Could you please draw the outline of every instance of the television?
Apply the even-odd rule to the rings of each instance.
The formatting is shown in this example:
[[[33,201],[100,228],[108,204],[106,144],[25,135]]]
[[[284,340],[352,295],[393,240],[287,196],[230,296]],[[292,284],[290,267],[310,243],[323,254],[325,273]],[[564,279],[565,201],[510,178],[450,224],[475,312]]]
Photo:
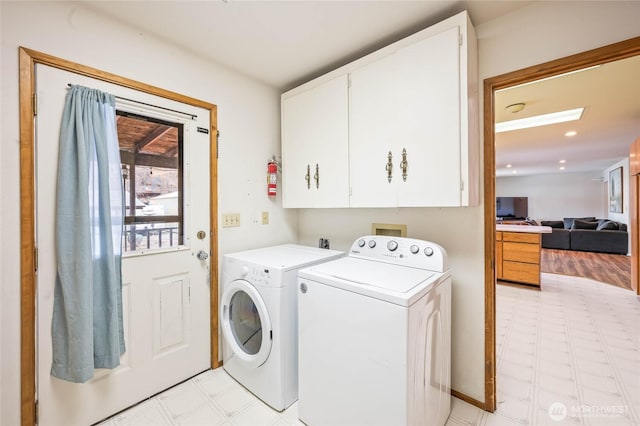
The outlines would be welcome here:
[[[496,197],[496,216],[501,219],[514,220],[525,220],[528,216],[528,197]]]

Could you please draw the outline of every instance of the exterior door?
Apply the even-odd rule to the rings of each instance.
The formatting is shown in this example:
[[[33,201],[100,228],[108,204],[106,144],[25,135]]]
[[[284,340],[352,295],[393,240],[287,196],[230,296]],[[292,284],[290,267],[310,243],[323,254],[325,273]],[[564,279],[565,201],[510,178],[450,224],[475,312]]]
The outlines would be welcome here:
[[[210,217],[209,111],[43,65],[36,65],[36,90],[38,98],[36,126],[36,238],[39,256],[37,276],[37,392],[39,425],[87,425],[101,420],[210,367],[210,296],[209,279]],[[56,265],[54,222],[58,145],[61,118],[68,83],[79,84],[105,91],[136,102],[117,100],[117,109],[173,125],[181,129],[181,151],[178,161],[182,170],[177,192],[182,194],[172,201],[180,212],[172,215],[164,197],[143,202],[139,213],[153,215],[161,211],[165,217],[180,217],[179,224],[174,227],[170,244],[146,244],[150,240],[168,241],[166,226],[157,220],[145,224],[139,221],[128,224],[123,241],[123,304],[126,351],[122,357],[120,366],[113,370],[97,370],[93,379],[83,384],[70,383],[51,376],[51,326]],[[149,167],[149,173],[168,173],[166,169]],[[123,158],[123,178],[130,171]],[[139,102],[171,109],[143,106]],[[131,248],[132,237],[138,244]]]
[[[266,306],[262,298],[254,286],[245,280],[236,280],[229,284],[222,293],[220,310],[222,331],[226,343],[224,357],[225,361],[232,357],[236,357],[245,365],[252,367],[258,367],[266,361],[271,351],[272,341],[271,337],[272,327]]]

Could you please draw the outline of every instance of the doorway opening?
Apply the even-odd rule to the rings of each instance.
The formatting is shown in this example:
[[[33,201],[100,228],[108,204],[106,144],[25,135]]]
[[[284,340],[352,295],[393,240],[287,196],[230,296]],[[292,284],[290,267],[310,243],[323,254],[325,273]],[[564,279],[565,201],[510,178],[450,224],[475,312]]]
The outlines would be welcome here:
[[[483,110],[484,120],[484,210],[485,224],[484,228],[485,244],[485,401],[485,410],[493,412],[496,408],[496,254],[496,230],[495,226],[496,204],[490,200],[495,200],[496,196],[495,107],[495,95],[496,91],[578,70],[635,56],[640,55],[640,37],[632,39],[549,62],[484,80],[484,106]]]

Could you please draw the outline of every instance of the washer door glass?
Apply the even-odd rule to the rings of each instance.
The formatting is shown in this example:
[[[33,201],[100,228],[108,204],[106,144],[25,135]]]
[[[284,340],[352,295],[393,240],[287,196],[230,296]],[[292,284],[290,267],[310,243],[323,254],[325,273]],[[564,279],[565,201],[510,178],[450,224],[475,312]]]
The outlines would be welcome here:
[[[233,354],[250,366],[257,367],[265,362],[270,352],[272,343],[272,330],[271,323],[266,306],[262,298],[254,286],[245,280],[236,280],[227,285],[222,294],[220,310],[222,329],[225,340]]]
[[[229,305],[229,319],[231,331],[236,342],[245,352],[251,355],[258,353],[262,344],[262,322],[256,305],[251,298],[246,292],[240,290],[232,295]]]

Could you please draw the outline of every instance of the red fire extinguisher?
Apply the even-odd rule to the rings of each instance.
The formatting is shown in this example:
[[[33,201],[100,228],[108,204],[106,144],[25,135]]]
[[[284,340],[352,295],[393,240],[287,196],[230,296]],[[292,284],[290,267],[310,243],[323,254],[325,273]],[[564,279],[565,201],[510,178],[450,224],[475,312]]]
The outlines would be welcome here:
[[[269,161],[268,163],[267,184],[268,192],[268,196],[276,196],[277,190],[277,163],[274,161]]]

